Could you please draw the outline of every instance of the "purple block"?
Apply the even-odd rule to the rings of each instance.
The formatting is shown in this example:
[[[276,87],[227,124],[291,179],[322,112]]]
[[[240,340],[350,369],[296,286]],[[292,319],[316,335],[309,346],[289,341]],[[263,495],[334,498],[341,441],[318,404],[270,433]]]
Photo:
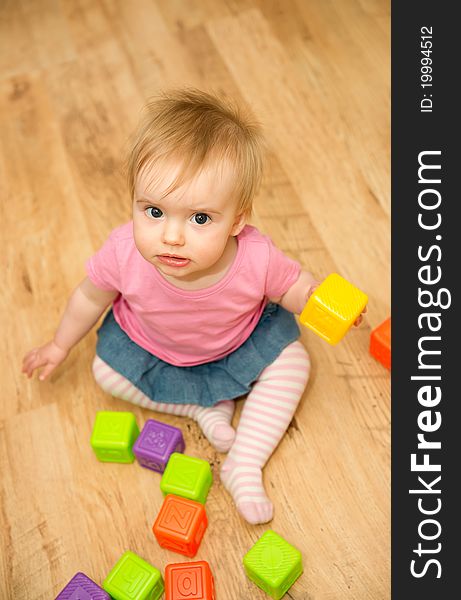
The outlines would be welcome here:
[[[170,457],[173,452],[184,452],[185,445],[182,433],[180,429],[152,419],[148,419],[145,424],[133,447],[133,452],[141,466],[163,473]]]
[[[55,600],[110,600],[110,596],[100,587],[83,573],[79,571],[69,582],[63,590],[58,595]]]

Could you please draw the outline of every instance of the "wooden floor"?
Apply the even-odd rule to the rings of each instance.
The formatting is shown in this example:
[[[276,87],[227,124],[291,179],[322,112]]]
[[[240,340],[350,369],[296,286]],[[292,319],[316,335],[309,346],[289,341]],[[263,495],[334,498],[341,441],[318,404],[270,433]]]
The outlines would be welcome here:
[[[369,293],[369,312],[365,324],[333,348],[305,329],[301,337],[312,355],[312,378],[290,429],[265,470],[265,481],[277,511],[271,527],[303,552],[304,573],[286,596],[294,600],[377,600],[390,598],[390,376],[368,353],[370,330],[390,314],[389,57],[389,1],[381,0],[1,0],[0,5],[0,170],[2,273],[1,310],[0,479],[0,599],[51,600],[78,570],[101,583],[120,555],[129,548],[160,569],[183,557],[160,549],[150,531],[162,500],[158,475],[136,465],[100,464],[88,443],[97,410],[133,410],[140,426],[153,414],[108,397],[94,383],[90,369],[95,343],[94,330],[74,351],[49,382],[29,381],[19,372],[23,353],[51,337],[69,293],[84,274],[84,263],[114,227],[130,218],[130,204],[121,167],[126,145],[145,99],[163,87],[188,85],[224,93],[248,104],[265,126],[271,152],[264,186],[257,200],[254,223],[320,278],[335,270]],[[249,526],[239,518],[217,476],[223,456],[214,452],[192,421],[162,415],[161,419],[184,429],[188,453],[210,460],[216,478],[206,505],[210,523],[197,558],[209,561],[216,579],[217,600],[261,600],[267,597],[245,578],[241,558],[268,526]]]

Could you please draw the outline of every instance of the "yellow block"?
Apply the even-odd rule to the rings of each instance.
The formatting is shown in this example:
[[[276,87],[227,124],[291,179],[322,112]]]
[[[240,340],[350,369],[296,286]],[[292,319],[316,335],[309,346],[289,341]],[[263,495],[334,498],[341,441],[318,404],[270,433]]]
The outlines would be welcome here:
[[[328,276],[310,297],[300,316],[300,322],[312,330],[329,343],[333,345],[339,342],[344,336],[364,309],[368,301],[367,295],[336,273]]]

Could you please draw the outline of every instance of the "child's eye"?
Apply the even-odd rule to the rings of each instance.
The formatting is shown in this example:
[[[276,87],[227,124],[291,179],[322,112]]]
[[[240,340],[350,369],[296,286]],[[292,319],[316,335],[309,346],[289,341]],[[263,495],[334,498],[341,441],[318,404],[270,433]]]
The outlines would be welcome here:
[[[211,219],[207,214],[203,213],[197,213],[191,217],[192,220],[195,224],[202,225],[206,224],[207,222],[211,221]]]
[[[145,213],[150,217],[156,219],[157,219],[163,216],[163,213],[159,208],[155,207],[149,207],[145,209]]]

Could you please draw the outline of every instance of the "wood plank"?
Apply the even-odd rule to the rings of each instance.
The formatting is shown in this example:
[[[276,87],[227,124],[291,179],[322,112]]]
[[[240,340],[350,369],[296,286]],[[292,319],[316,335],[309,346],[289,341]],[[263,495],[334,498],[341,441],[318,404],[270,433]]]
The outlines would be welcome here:
[[[67,22],[60,9],[60,3],[56,0],[42,0],[38,2],[23,0],[3,1],[0,6],[0,25],[2,33],[0,37],[0,78],[23,74],[53,64],[57,64],[75,58],[75,51],[67,30]]]

